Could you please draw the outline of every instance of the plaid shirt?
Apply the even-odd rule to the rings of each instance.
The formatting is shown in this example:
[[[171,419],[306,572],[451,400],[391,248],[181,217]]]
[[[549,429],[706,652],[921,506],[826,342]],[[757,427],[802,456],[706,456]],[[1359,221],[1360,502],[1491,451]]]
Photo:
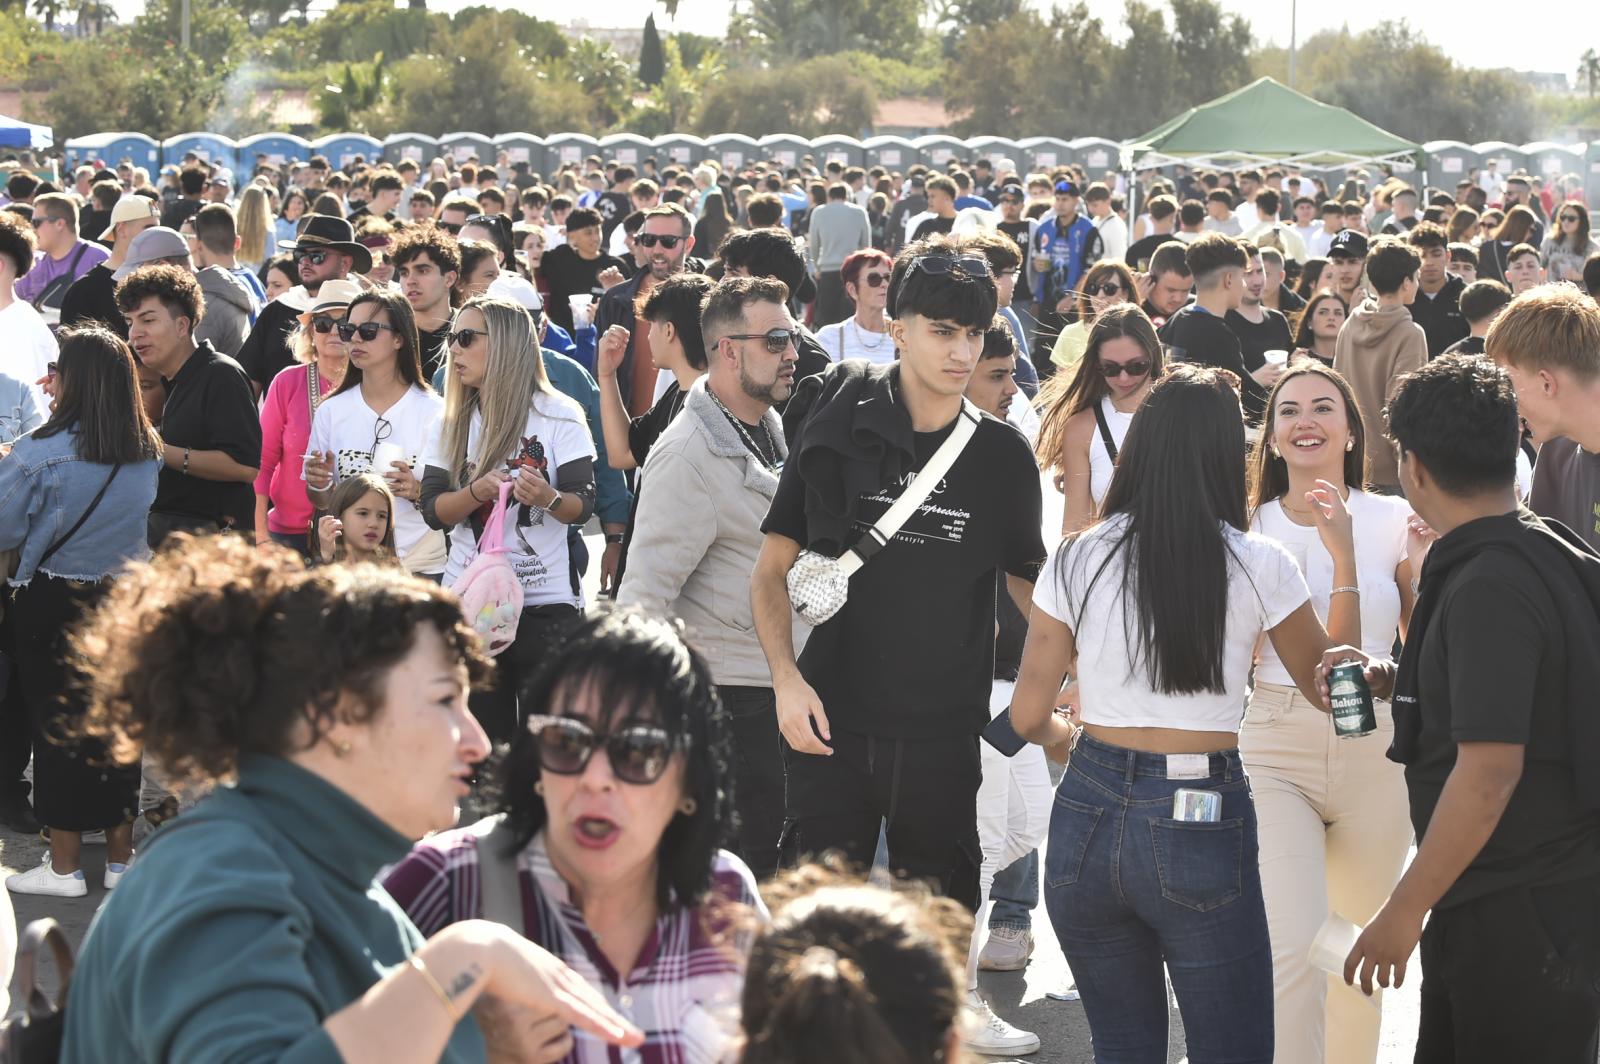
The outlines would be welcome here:
[[[736,930],[741,912],[753,913],[761,922],[768,918],[749,869],[734,855],[720,850],[715,859],[711,892],[700,905],[690,910],[674,904],[661,914],[632,971],[621,979],[599,947],[568,887],[550,864],[542,832],[516,857],[525,937],[558,956],[604,994],[614,1009],[645,1031],[645,1042],[637,1049],[612,1048],[585,1032],[575,1032],[574,1048],[561,1064],[708,1064],[732,1058],[739,1026],[739,1006],[750,935]],[[468,830],[460,829],[425,839],[384,877],[384,886],[428,938],[451,923],[481,916],[477,839]],[[732,911],[719,915],[717,909],[732,904]]]

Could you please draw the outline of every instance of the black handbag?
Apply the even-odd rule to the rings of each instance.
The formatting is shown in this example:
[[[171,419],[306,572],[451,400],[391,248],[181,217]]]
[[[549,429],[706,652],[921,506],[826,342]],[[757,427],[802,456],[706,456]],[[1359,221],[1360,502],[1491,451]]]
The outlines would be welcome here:
[[[64,933],[55,920],[47,918],[31,922],[24,931],[18,953],[16,981],[18,989],[12,1013],[0,1022],[0,1064],[53,1064],[60,1058],[64,1035],[65,1011],[74,963],[73,951]],[[60,976],[60,990],[52,1002],[38,984],[38,958],[45,947],[49,948]]]

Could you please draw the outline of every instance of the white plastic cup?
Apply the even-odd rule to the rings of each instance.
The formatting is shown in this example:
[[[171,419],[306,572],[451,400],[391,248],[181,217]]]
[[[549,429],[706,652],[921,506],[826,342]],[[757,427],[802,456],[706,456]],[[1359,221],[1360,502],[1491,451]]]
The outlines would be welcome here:
[[[1343,983],[1345,963],[1363,929],[1338,913],[1331,912],[1314,938],[1308,952],[1308,958],[1313,967],[1332,975]],[[1351,989],[1375,1009],[1381,1008],[1381,990],[1375,986],[1373,995],[1369,996],[1362,991],[1358,981]]]
[[[1273,350],[1268,350],[1263,353],[1266,362],[1272,364],[1279,366],[1286,366],[1289,358],[1290,352],[1286,350],[1278,349]]]
[[[591,309],[593,302],[593,295],[569,295],[569,304],[575,328],[581,329],[591,325]]]
[[[406,457],[400,445],[384,442],[377,444],[373,454],[373,460],[374,472],[381,476],[387,476],[393,472],[393,463],[406,461]]]

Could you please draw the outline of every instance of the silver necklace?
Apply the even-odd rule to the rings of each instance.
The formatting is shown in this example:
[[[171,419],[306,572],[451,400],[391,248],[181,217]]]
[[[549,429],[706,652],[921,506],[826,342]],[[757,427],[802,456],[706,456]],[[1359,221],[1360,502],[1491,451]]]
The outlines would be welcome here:
[[[858,346],[868,351],[875,351],[881,348],[888,338],[888,333],[876,334],[879,338],[876,343],[868,343],[865,339],[865,334],[868,330],[863,330],[856,319],[852,316],[850,323],[857,336]]]
[[[750,450],[766,468],[776,472],[777,464],[776,448],[769,429],[763,419],[759,424],[768,444],[767,450],[763,450],[751,435],[743,422],[730,411],[708,386],[707,393],[736,430]]]

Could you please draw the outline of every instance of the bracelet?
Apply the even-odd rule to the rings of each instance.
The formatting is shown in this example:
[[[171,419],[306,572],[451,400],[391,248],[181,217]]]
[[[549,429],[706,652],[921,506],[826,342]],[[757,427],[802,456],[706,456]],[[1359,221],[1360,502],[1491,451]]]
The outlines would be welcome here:
[[[1330,592],[1330,596],[1342,593],[1349,593],[1360,596],[1360,588],[1357,586],[1345,586],[1336,588]]]
[[[604,533],[604,542],[608,545],[619,545],[623,543],[625,537],[623,533]]]
[[[476,494],[474,489],[475,485],[475,481],[470,481],[466,488],[474,502],[481,503],[485,501],[480,499]]]
[[[439,999],[453,1025],[459,1022],[461,1017],[457,1012],[452,1001],[438,982],[417,955],[413,954],[408,959],[409,965],[418,972]]]
[[[180,472],[186,475],[190,464],[191,451],[193,450],[189,447],[185,447],[182,465]]]

